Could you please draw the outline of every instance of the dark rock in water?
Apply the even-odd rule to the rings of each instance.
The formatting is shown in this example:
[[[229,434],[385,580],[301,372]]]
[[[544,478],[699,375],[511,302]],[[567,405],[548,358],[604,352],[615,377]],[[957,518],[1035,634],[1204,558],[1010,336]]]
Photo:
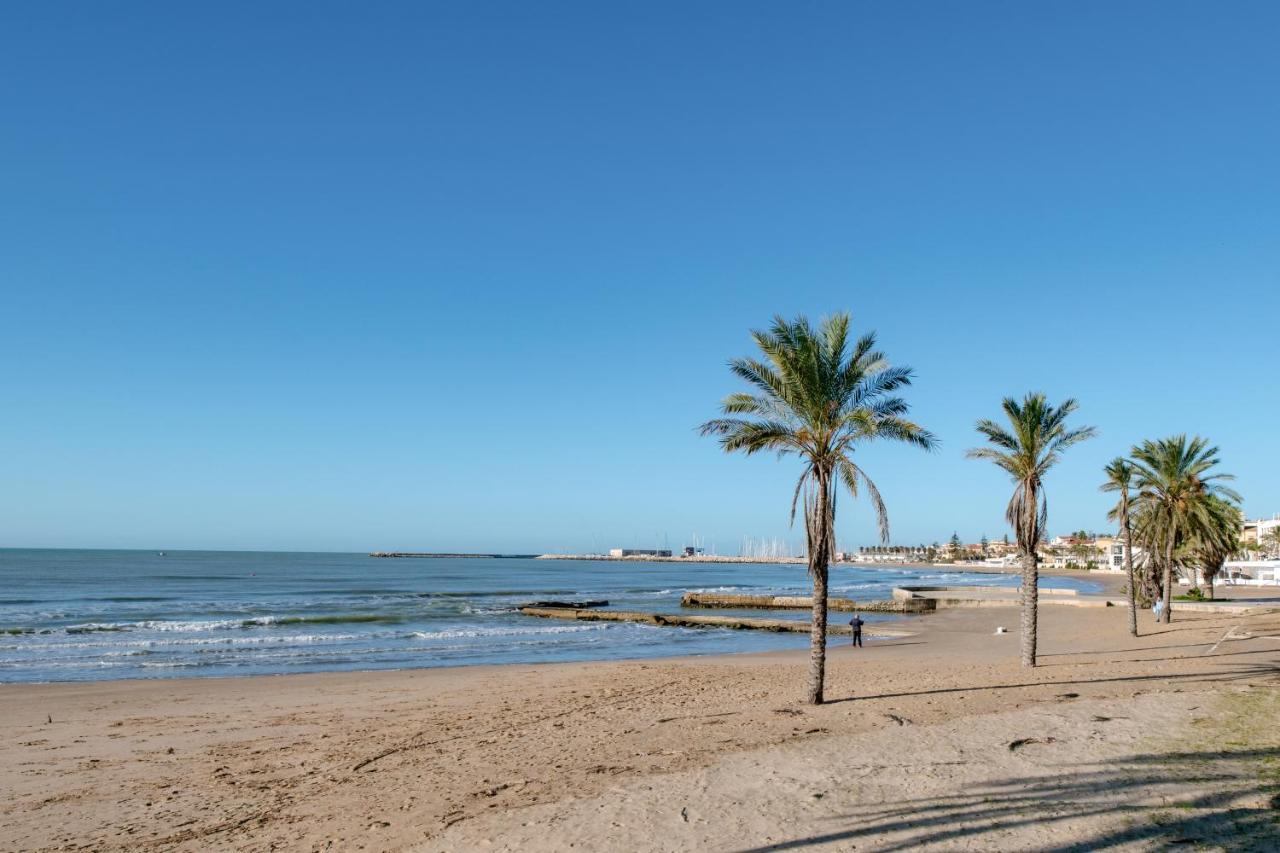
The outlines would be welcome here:
[[[554,608],[567,609],[585,609],[608,606],[609,602],[606,600],[588,600],[584,601],[536,601],[522,606],[527,607]]]

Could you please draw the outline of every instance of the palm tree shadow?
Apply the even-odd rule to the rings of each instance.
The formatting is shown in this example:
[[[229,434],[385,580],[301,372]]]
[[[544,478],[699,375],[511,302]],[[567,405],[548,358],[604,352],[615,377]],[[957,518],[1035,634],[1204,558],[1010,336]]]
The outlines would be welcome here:
[[[925,690],[850,696],[827,700],[826,704],[836,704],[855,701],[904,698],[908,697],[1010,690],[1025,688],[1078,686],[1091,684],[1155,682],[1166,683],[1175,681],[1213,683],[1226,683],[1238,681],[1271,680],[1280,678],[1280,664],[1258,663],[1245,665],[1235,665],[1234,671],[1209,671],[1084,679],[1067,679],[943,688],[937,688]],[[1229,662],[1221,666],[1232,666]]]
[[[1177,844],[1206,845],[1233,853],[1276,850],[1280,844],[1280,775],[1249,772],[1280,760],[1280,748],[1255,749],[1141,754],[1107,763],[1105,770],[1062,767],[1058,773],[998,780],[967,787],[962,794],[919,798],[832,818],[847,825],[840,829],[741,851],[745,853],[802,849],[821,844],[873,844],[878,851],[897,851],[932,845],[947,847],[992,844],[991,850],[1011,846],[1010,833],[1032,826],[1074,836],[1064,841],[1037,841],[1035,849],[1057,853],[1077,853],[1125,845],[1156,848]],[[1079,820],[1093,820],[1098,829],[1071,825]],[[1186,795],[1188,783],[1199,793]]]

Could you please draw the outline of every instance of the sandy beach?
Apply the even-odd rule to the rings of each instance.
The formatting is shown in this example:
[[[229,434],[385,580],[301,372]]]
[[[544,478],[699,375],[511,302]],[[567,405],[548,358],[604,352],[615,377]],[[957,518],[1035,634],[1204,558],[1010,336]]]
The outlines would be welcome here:
[[[1142,637],[1129,637],[1123,609],[1045,606],[1041,616],[1042,665],[1031,671],[1017,666],[1016,609],[951,610],[908,620],[918,635],[854,648],[833,644],[827,705],[802,705],[804,652],[626,662],[488,667],[270,677],[0,686],[1,849],[93,850],[852,849],[1090,849],[1105,843],[1132,850],[1182,839],[1225,849],[1264,849],[1275,844],[1276,755],[1280,755],[1280,614],[1182,614],[1168,627],[1141,613]]]

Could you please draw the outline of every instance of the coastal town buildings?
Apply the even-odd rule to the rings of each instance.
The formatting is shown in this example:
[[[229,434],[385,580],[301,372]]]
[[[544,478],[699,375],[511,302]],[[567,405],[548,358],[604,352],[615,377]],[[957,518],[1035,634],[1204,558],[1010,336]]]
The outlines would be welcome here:
[[[1272,556],[1280,557],[1280,545],[1275,538],[1280,531],[1280,513],[1268,519],[1245,520],[1243,524],[1241,535],[1241,542],[1247,550],[1253,550]]]
[[[946,563],[1010,568],[1017,565],[1019,558],[1017,546],[1006,538],[965,543],[954,533],[947,542],[909,546],[894,545],[861,547],[856,553],[844,552],[838,555],[838,560],[865,564],[888,563]],[[1229,584],[1256,585],[1280,584],[1280,513],[1271,517],[1243,521],[1240,539],[1242,548],[1238,559],[1227,561],[1219,578],[1220,582]],[[1123,540],[1117,535],[1079,531],[1056,536],[1041,545],[1039,552],[1041,565],[1053,569],[1076,569],[1121,573],[1125,571]],[[1131,555],[1135,566],[1142,566],[1144,558],[1142,548],[1135,546]],[[1194,579],[1185,576],[1182,583],[1204,583],[1197,569],[1185,569],[1195,574]]]

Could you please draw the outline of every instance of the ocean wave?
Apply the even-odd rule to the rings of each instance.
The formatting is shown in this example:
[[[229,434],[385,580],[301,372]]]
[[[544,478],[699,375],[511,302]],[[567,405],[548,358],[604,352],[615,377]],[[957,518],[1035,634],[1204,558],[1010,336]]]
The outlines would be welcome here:
[[[338,642],[364,640],[381,636],[410,636],[404,632],[388,632],[381,634],[295,634],[250,636],[178,637],[171,638],[49,642],[24,644],[7,644],[0,646],[0,650],[29,652],[35,651],[72,652],[86,650],[129,648],[164,649],[169,648],[215,646],[263,646]]]
[[[157,602],[175,600],[171,597],[165,596],[105,596],[83,599],[88,601],[116,603],[134,603]]]
[[[309,616],[269,616],[243,620],[238,624],[243,628],[268,627],[284,627],[298,625],[375,624],[397,624],[405,621],[404,616],[393,614],[337,614],[333,615]]]
[[[113,623],[85,623],[85,624],[69,626],[64,629],[65,633],[70,634],[81,634],[105,632],[120,632],[130,630],[131,626]]]

